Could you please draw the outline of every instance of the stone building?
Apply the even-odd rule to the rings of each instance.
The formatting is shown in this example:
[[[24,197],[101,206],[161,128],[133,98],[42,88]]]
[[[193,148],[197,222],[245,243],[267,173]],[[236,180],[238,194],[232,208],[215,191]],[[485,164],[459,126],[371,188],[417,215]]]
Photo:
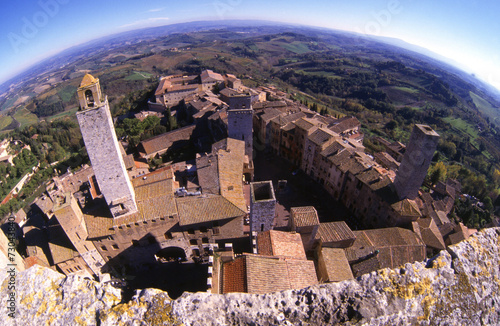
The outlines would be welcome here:
[[[228,137],[231,138],[241,140],[245,142],[245,155],[252,159],[253,151],[253,135],[252,131],[253,123],[253,111],[251,101],[251,96],[247,94],[231,96],[229,99],[229,108],[227,112],[228,120]]]
[[[410,140],[394,181],[395,188],[400,199],[408,198],[415,199],[426,175],[437,146],[439,135],[433,129],[426,125],[420,125],[415,125],[411,135]]]
[[[137,206],[135,202],[135,195],[130,181],[127,172],[119,146],[112,120],[107,99],[101,94],[99,80],[87,73],[82,81],[78,91],[81,111],[77,112],[77,117],[85,144],[100,190],[104,197],[114,217],[116,218],[137,212]]]
[[[271,181],[264,181],[262,182],[254,182],[250,184],[250,189],[251,193],[250,200],[250,232],[263,232],[272,230],[275,216],[276,200],[274,193],[273,186]]]
[[[93,242],[88,240],[89,234],[85,223],[83,214],[77,202],[71,193],[65,193],[54,196],[55,201],[54,202],[53,213],[60,225],[78,253],[89,267],[93,274],[98,275],[101,273],[101,269],[106,263],[96,248]]]

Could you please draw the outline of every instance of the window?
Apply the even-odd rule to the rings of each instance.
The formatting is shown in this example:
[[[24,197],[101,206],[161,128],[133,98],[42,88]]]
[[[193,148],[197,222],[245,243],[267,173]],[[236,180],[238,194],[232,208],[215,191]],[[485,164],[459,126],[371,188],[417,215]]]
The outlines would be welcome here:
[[[234,189],[234,187],[232,186],[228,186],[228,191],[230,191]]]
[[[195,233],[194,229],[190,228],[189,230],[188,228],[188,234],[192,234],[191,235],[195,234]]]
[[[202,238],[202,243],[207,244],[209,243],[209,239],[207,237],[203,237],[205,238]]]
[[[190,245],[197,245],[197,240],[196,239],[192,239],[189,241]]]
[[[112,241],[113,240],[114,240],[113,236],[111,235],[110,234],[107,238],[107,239]]]
[[[261,224],[261,232],[265,231],[264,230],[264,224]]]
[[[112,248],[116,250],[120,248],[119,247],[117,244],[113,244],[112,247]]]
[[[112,259],[112,257],[111,256],[107,256],[107,259],[108,261]]]
[[[81,240],[81,238],[77,232],[76,231],[76,236],[79,237],[77,238]]]
[[[107,251],[107,248],[105,246],[101,246],[101,248],[103,251]]]
[[[201,227],[200,228],[200,232],[205,233],[207,232],[207,227],[203,226]]]
[[[165,239],[170,240],[168,239],[173,239],[173,237],[171,232],[167,232],[164,234],[165,238]]]

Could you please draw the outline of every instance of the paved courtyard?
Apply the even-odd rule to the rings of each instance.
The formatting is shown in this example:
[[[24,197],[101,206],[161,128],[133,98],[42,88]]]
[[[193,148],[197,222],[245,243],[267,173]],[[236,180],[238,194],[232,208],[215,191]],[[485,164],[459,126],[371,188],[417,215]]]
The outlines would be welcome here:
[[[351,220],[347,209],[341,204],[331,198],[327,192],[323,190],[322,186],[312,180],[287,161],[275,155],[261,151],[257,151],[254,157],[255,173],[254,181],[261,181],[272,180],[278,202],[277,209],[277,217],[275,221],[275,229],[282,230],[286,230],[290,213],[290,208],[300,206],[314,206],[318,212],[318,215],[321,222],[325,222],[345,220],[353,229],[357,228],[354,221]],[[286,186],[283,190],[278,189],[278,184],[279,180],[286,180]]]

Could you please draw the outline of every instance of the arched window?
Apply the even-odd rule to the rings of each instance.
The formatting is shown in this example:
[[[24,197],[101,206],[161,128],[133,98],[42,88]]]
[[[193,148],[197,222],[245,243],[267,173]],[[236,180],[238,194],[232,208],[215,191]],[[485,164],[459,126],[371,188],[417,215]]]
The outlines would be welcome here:
[[[85,92],[85,96],[87,103],[87,104],[89,107],[93,107],[94,105],[94,101],[93,94],[91,90],[86,90]]]

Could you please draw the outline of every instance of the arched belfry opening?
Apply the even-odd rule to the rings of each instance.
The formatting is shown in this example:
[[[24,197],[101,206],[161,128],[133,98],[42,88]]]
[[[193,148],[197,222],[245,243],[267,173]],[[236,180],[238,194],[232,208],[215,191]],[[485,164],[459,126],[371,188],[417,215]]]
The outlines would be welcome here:
[[[85,93],[85,97],[87,106],[90,107],[94,107],[94,99],[93,92],[90,90],[86,90]]]
[[[101,93],[99,81],[98,79],[87,73],[82,80],[81,84],[77,91],[80,104],[80,108],[83,110],[93,108],[97,108],[105,104],[104,103]]]

